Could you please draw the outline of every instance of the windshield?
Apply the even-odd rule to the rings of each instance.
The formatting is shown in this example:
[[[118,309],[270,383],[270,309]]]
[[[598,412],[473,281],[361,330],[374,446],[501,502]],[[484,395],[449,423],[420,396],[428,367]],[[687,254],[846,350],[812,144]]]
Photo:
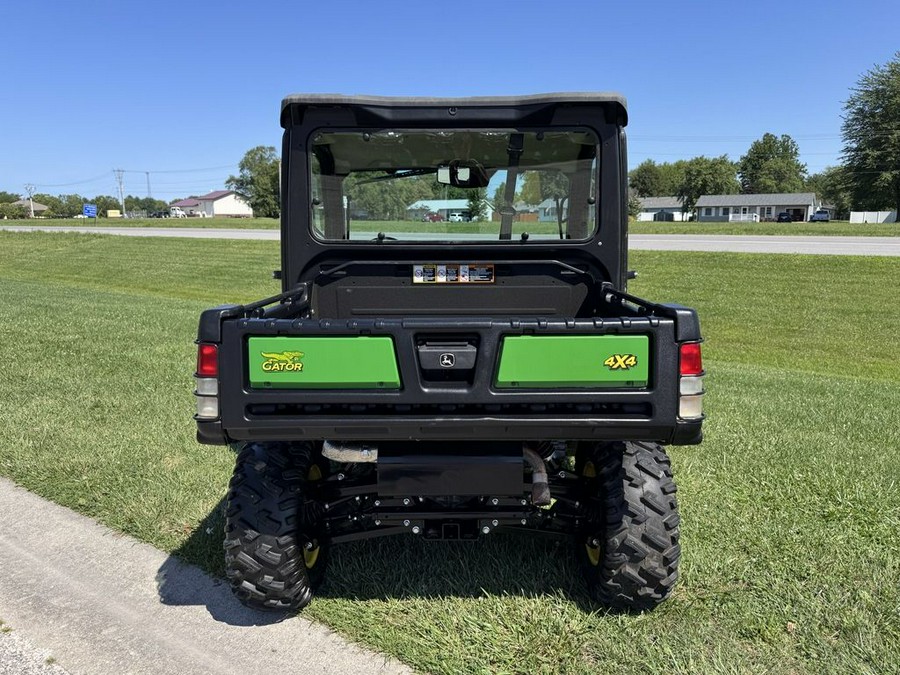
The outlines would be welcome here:
[[[310,152],[312,224],[316,235],[327,240],[430,241],[586,239],[596,229],[597,138],[589,130],[463,130],[324,131],[314,135]]]

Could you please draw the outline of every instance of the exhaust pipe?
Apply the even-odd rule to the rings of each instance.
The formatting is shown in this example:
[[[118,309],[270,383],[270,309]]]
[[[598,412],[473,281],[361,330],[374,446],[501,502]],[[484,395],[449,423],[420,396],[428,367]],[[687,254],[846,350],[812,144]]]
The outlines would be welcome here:
[[[526,446],[523,449],[524,460],[532,467],[532,502],[534,506],[546,506],[550,504],[551,498],[548,480],[548,475],[546,466],[543,460],[536,451]]]
[[[322,455],[331,460],[341,463],[377,463],[378,451],[377,445],[362,443],[356,443],[334,442],[326,440],[323,442]]]

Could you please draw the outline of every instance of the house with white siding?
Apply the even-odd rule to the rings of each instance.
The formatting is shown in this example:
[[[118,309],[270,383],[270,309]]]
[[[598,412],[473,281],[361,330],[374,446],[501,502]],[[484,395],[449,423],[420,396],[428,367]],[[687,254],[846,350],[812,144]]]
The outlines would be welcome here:
[[[190,198],[174,202],[171,207],[180,207],[188,216],[203,217],[253,217],[252,207],[232,190],[219,190],[194,198]]]
[[[698,221],[756,221],[774,221],[779,213],[784,212],[790,213],[794,220],[807,221],[819,206],[816,193],[777,193],[768,194],[703,195],[697,200],[695,208]]]
[[[637,217],[637,221],[686,221],[690,219],[690,213],[683,213],[683,205],[679,197],[672,196],[670,197],[649,197],[639,198],[641,209]]]

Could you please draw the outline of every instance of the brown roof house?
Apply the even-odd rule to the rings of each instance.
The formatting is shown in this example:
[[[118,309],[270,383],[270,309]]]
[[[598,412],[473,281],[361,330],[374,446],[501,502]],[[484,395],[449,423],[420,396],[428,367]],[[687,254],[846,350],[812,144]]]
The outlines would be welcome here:
[[[249,204],[233,191],[229,190],[219,190],[194,198],[185,199],[172,203],[169,207],[180,207],[188,216],[209,217],[253,217],[253,211]]]
[[[24,207],[26,213],[26,217],[31,217],[32,202],[27,199],[21,199],[11,203],[12,206]],[[49,210],[48,206],[41,204],[37,202],[33,202],[33,212],[35,217],[43,216],[45,212]]]

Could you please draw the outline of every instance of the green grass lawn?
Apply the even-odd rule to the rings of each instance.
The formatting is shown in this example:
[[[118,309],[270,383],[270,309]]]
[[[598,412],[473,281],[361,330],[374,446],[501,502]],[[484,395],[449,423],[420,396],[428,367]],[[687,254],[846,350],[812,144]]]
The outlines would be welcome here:
[[[629,224],[629,231],[636,234],[687,234],[754,235],[878,236],[900,236],[900,224],[886,223],[851,224],[847,221],[779,223],[739,223],[719,222],[699,223],[633,222]],[[0,225],[34,225],[45,227],[97,226],[102,227],[140,227],[250,229],[278,229],[281,221],[271,218],[104,219],[29,219],[0,221]],[[409,232],[413,228],[419,232],[442,233],[474,233],[495,235],[500,224],[491,222],[457,223],[440,222],[428,223],[409,221],[355,221],[354,230],[375,233]],[[557,233],[557,223],[537,222],[516,222],[513,228],[513,236],[518,237],[523,232],[546,235]]]
[[[197,218],[115,218],[111,219],[105,218],[90,219],[74,218],[53,218],[0,220],[0,225],[18,225],[48,227],[155,227],[178,228],[213,228],[236,229],[277,229],[281,226],[278,218],[233,218],[223,217]]]
[[[589,602],[567,545],[501,534],[470,545],[395,538],[335,548],[327,587],[304,613],[361,642],[398,657],[421,671],[444,673],[709,673],[887,673],[900,671],[900,402],[900,363],[893,340],[900,332],[895,259],[877,258],[638,251],[630,264],[642,274],[629,290],[654,300],[690,303],[702,312],[708,380],[706,439],[701,446],[671,448],[682,512],[683,554],[680,581],[672,597],[657,610],[643,615],[610,614]],[[280,265],[276,242],[177,240],[0,232],[0,349],[2,386],[0,472],[36,492],[214,572],[221,574],[221,503],[234,460],[230,450],[195,443],[191,392],[196,322],[201,308],[229,301],[249,301],[277,291],[270,272]]]

